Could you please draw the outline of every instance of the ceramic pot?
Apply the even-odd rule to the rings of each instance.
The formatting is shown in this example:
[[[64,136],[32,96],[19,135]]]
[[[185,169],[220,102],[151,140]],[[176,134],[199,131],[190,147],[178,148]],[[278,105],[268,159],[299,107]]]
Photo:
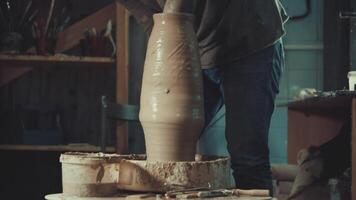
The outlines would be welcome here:
[[[202,73],[200,67],[200,59],[197,40],[193,26],[194,17],[192,15],[180,13],[162,13],[153,15],[154,21],[154,26],[148,44],[144,69],[141,96],[140,112],[139,117],[144,130],[146,146],[147,156],[148,161],[194,161],[197,140],[204,124],[204,117],[202,85]]]

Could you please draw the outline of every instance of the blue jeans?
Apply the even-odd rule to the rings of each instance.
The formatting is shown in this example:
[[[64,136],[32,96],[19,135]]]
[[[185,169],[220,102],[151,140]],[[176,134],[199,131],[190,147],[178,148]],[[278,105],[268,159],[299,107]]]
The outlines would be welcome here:
[[[225,117],[226,123],[225,134],[227,141],[227,147],[231,157],[231,165],[237,188],[244,189],[250,189],[254,188],[265,189],[269,189],[272,193],[272,184],[269,158],[268,135],[271,117],[274,109],[274,104],[275,98],[279,91],[279,83],[284,63],[284,55],[282,43],[279,41],[274,44],[254,54],[227,65],[215,68],[203,70],[204,78],[204,88],[206,120],[207,125],[225,102],[226,112]]]

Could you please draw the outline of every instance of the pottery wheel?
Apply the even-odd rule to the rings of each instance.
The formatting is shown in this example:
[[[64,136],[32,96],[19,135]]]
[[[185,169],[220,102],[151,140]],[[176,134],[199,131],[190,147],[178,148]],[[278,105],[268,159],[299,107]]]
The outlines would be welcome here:
[[[180,189],[199,188],[219,189],[226,188],[230,188],[230,162],[228,157],[218,156],[196,156],[195,161],[173,162],[175,161],[147,161],[146,156],[142,155],[88,154],[89,153],[66,153],[61,155],[63,194],[72,196],[85,197],[105,197],[115,195],[118,189],[139,192],[163,192]]]
[[[212,156],[196,157],[196,161],[173,162],[167,161],[149,161],[145,160],[123,159],[120,163],[119,171],[118,188],[123,190],[151,192],[164,192],[172,190],[202,187],[213,189],[230,188],[230,163],[228,157]]]

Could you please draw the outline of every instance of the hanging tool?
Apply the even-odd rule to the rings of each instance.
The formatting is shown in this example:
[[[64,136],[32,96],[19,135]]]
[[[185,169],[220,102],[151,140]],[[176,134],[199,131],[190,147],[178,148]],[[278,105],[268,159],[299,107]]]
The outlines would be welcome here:
[[[107,24],[105,34],[104,32],[104,37],[107,37],[109,40],[111,44],[113,49],[112,52],[111,56],[114,56],[116,52],[116,45],[114,41],[111,33],[112,31],[112,22],[110,19]]]

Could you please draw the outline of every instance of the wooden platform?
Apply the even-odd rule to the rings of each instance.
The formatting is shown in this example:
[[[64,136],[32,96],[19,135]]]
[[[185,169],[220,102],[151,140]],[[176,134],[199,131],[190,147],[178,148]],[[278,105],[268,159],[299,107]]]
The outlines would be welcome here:
[[[162,197],[156,197],[153,193],[151,198],[148,194],[141,195],[134,195],[111,197],[72,197],[66,196],[62,194],[49,194],[51,195],[46,195],[45,198],[47,200],[123,200],[138,199],[153,200],[166,199]],[[216,198],[205,198],[203,199],[216,200],[272,200],[272,198],[270,197],[218,197]],[[201,200],[203,198],[194,198],[197,200]]]

